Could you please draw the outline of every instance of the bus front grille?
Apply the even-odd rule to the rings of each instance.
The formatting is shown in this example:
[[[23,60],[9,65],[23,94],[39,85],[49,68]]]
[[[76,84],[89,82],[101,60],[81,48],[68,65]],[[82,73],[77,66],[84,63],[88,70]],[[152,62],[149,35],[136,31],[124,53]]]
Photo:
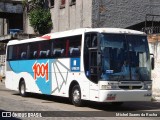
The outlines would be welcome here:
[[[119,86],[120,89],[131,90],[138,89],[142,89],[144,87],[142,86],[135,86],[129,85],[131,86]]]

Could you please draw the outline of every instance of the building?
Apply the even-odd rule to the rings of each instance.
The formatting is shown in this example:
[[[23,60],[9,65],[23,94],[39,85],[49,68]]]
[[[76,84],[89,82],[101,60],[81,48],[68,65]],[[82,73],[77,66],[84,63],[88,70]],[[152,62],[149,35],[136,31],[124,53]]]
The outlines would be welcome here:
[[[9,30],[13,29],[16,29],[23,30],[23,9],[22,5],[21,0],[0,0],[0,36],[10,34],[8,33],[13,32]]]
[[[23,30],[23,10],[21,2],[21,0],[0,0],[0,41],[3,42],[3,43],[0,43],[0,77],[4,76],[6,74],[4,73],[5,69],[4,65],[5,59],[5,45],[4,43],[7,43],[9,40],[14,39],[15,35],[15,33],[20,32],[18,31]]]
[[[53,28],[51,32],[63,31],[66,30],[85,27],[109,27],[128,28],[138,30],[143,30],[141,29],[145,27],[146,15],[156,15],[160,13],[160,1],[158,0],[46,0],[46,5],[47,3],[50,9],[53,23]],[[154,22],[154,26],[159,26],[160,17],[153,16],[148,16],[148,21],[150,21],[146,24],[149,26],[153,25]],[[30,27],[29,22],[29,18],[28,20],[27,14],[25,14],[26,18],[26,24],[24,28],[25,29],[24,31],[28,33],[32,33],[34,32],[32,27]],[[152,23],[150,22],[153,21]]]
[[[51,31],[52,32],[62,31],[72,29],[86,27],[107,27],[128,28],[138,30],[143,30],[141,29],[145,27],[146,15],[155,15],[159,14],[160,10],[160,1],[158,0],[123,0],[44,0],[50,9],[51,15],[52,17],[53,27]],[[22,0],[0,0],[0,35],[5,35],[9,33],[10,31],[12,34],[13,30],[11,29],[16,29],[20,30],[24,33],[30,34],[34,34],[34,30],[33,29],[30,25],[28,14],[28,10],[29,8],[24,9],[24,7],[22,4]],[[153,16],[149,16],[147,25],[150,26],[154,24],[154,26],[160,26],[160,17],[156,16],[155,16],[153,20]],[[28,0],[29,4],[31,0]],[[153,21],[152,23],[150,22]]]

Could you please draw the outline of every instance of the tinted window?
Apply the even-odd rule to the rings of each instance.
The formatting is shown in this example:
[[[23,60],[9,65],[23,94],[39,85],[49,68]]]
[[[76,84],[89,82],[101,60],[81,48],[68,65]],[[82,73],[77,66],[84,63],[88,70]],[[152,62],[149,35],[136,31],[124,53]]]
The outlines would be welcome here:
[[[71,37],[61,38],[53,40],[52,45],[52,50],[51,48],[52,54],[52,56],[56,58],[60,58],[71,57],[80,57],[81,41],[81,36],[79,35],[80,36],[75,36]]]

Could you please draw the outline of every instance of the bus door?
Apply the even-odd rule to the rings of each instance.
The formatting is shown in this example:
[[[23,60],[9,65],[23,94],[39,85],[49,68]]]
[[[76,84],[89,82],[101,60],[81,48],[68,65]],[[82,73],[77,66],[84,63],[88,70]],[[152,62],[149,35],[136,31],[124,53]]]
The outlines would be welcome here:
[[[98,83],[99,73],[98,57],[98,53],[97,48],[89,48],[89,69],[90,73],[89,76],[90,80],[94,82],[94,83]]]
[[[98,81],[100,77],[100,73],[101,61],[100,57],[101,55],[98,49],[98,33],[86,33],[85,36],[84,53],[84,67],[87,78],[90,80],[90,100],[94,100],[97,101],[98,99],[99,94],[98,89]]]

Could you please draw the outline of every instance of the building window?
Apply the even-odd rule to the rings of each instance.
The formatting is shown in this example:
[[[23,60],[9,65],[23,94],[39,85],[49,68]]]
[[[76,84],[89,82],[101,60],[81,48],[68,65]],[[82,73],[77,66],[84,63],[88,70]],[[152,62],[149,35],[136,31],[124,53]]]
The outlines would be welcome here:
[[[63,8],[65,8],[65,6],[66,0],[61,0],[61,4],[60,6],[61,10]]]
[[[76,0],[70,0],[70,6],[71,6],[76,4]]]
[[[65,5],[65,1],[67,0],[61,0],[61,5]]]
[[[50,7],[54,7],[55,1],[56,0],[50,0]]]

